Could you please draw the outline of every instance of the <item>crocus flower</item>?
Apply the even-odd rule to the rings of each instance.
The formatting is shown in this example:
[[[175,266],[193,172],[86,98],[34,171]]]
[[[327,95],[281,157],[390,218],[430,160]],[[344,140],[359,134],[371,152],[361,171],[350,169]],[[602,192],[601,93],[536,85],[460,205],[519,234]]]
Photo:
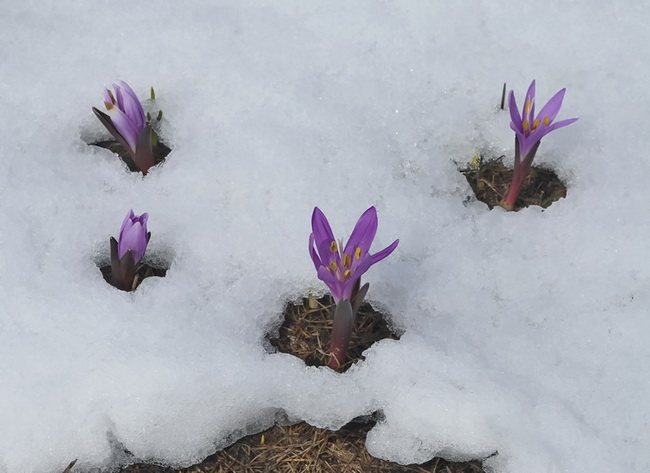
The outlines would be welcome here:
[[[138,169],[145,174],[154,163],[152,143],[152,127],[147,123],[142,105],[130,86],[125,81],[120,81],[119,85],[113,84],[114,92],[108,89],[104,90],[104,99],[105,113],[93,107],[93,111],[115,138],[127,151]]]
[[[111,270],[112,282],[114,286],[120,289],[128,291],[132,290],[133,280],[135,276],[136,266],[140,261],[144,254],[151,235],[147,230],[147,224],[148,216],[147,212],[137,217],[131,209],[122,223],[118,242],[112,236],[110,240],[111,246]]]
[[[378,224],[376,209],[372,207],[365,211],[359,219],[347,243],[342,251],[334,237],[328,221],[324,214],[316,207],[313,212],[312,219],[312,233],[309,239],[310,254],[320,279],[328,286],[335,301],[350,300],[354,286],[360,278],[371,266],[390,255],[398,245],[399,240],[395,240],[392,244],[375,254],[370,254],[369,250],[376,233]]]
[[[374,254],[370,254],[369,250],[376,233],[378,224],[376,209],[371,207],[363,213],[356,224],[348,241],[341,252],[342,242],[336,242],[328,221],[324,214],[316,206],[312,215],[312,232],[309,238],[309,250],[319,278],[329,287],[336,304],[330,347],[330,359],[328,366],[333,369],[340,369],[345,359],[354,324],[354,318],[369,288],[368,283],[360,288],[360,278],[371,266],[391,254],[400,242],[396,239],[391,245]]]
[[[533,80],[528,88],[521,115],[518,109],[514,95],[514,91],[510,91],[509,98],[509,109],[511,118],[510,127],[515,133],[515,160],[513,180],[507,193],[500,205],[508,210],[512,210],[514,206],[524,181],[529,171],[542,138],[553,130],[563,127],[575,122],[578,118],[567,119],[555,122],[554,121],[561,107],[566,89],[560,90],[543,106],[539,113],[535,116],[535,80]]]
[[[150,237],[150,235],[147,231],[148,212],[137,217],[131,209],[122,224],[118,242],[118,256],[121,260],[129,249],[133,254],[134,260],[136,264],[140,261],[144,254]]]

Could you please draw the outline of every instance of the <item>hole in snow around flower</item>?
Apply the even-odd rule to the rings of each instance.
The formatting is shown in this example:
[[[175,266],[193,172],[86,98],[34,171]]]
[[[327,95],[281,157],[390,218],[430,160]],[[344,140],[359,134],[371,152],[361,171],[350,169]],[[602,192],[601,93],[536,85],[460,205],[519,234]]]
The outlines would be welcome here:
[[[121,144],[114,140],[105,140],[88,144],[106,149],[107,149],[115,154],[117,154],[126,165],[131,172],[140,172],[131,158],[128,153]],[[156,146],[153,147],[153,151],[155,166],[157,166],[164,161],[166,157],[172,150],[160,141],[158,141]]]
[[[283,313],[283,320],[278,332],[267,334],[266,338],[277,351],[294,355],[304,361],[307,366],[326,366],[329,361],[328,351],[333,324],[333,317],[334,305],[330,295],[317,299],[313,298],[305,298],[299,304],[288,303]],[[356,316],[352,335],[346,359],[340,371],[344,371],[357,362],[364,359],[362,353],[376,342],[387,338],[397,340],[402,336],[391,329],[386,316],[372,308],[371,304],[363,303]]]
[[[173,251],[164,247],[147,251],[142,259],[136,266],[136,272],[131,290],[133,291],[146,279],[150,277],[165,277],[171,266],[174,256]],[[111,270],[110,255],[102,250],[102,255],[95,259],[95,263],[107,283],[111,284]]]
[[[471,162],[459,170],[466,178],[474,193],[476,199],[487,204],[490,209],[496,207],[506,194],[512,181],[513,170],[505,166],[501,160],[506,156],[494,157],[487,157],[481,154],[472,158]],[[515,204],[515,211],[532,205],[536,205],[545,208],[567,195],[567,189],[554,171],[550,169],[533,165],[525,181]]]

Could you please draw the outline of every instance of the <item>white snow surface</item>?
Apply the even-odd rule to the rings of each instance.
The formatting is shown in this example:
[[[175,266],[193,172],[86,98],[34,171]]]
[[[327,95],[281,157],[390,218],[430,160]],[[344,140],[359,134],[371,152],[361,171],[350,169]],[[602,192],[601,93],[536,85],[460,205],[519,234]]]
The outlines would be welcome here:
[[[650,3],[552,0],[546,2],[288,1],[103,2],[6,0],[0,16],[0,400],[0,473],[58,473],[77,457],[76,472],[110,471],[126,448],[138,459],[188,466],[241,437],[268,427],[281,417],[335,430],[355,417],[381,410],[386,418],[369,433],[366,445],[373,456],[407,464],[441,455],[451,460],[491,457],[485,467],[496,473],[650,472],[650,188],[648,62]],[[378,209],[379,227],[374,252],[400,237],[398,250],[367,273],[370,302],[388,314],[403,338],[376,343],[347,374],[306,366],[292,355],[269,353],[265,333],[278,328],[286,302],[327,290],[317,278],[306,249],[313,206],[323,209],[338,236],[346,239],[359,215],[372,204]],[[544,138],[535,162],[553,167],[568,185],[568,196],[543,211],[537,206],[510,213],[465,199],[473,193],[458,169],[479,150],[512,158],[514,140],[507,111],[498,110],[503,82],[521,99],[531,79],[537,79],[538,105],[564,86],[568,89],[559,118],[580,117],[579,121]],[[165,116],[161,138],[173,149],[165,162],[143,179],[109,151],[86,144],[109,136],[90,109],[101,106],[103,87],[125,79],[143,99],[153,84]],[[150,213],[148,260],[170,266],[166,278],[149,278],[133,293],[122,292],[105,283],[97,266],[109,259],[109,241],[130,209]]]

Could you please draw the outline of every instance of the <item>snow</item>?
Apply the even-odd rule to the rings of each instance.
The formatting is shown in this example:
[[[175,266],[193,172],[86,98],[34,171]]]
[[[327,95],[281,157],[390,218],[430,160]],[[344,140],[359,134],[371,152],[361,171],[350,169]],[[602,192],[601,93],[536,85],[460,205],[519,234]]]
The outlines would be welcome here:
[[[650,304],[649,129],[644,116],[650,105],[647,89],[650,5],[643,2],[485,2],[425,3],[412,0],[341,2],[112,2],[108,4],[8,0],[0,17],[0,163],[0,473],[60,472],[75,457],[80,471],[110,468],[125,447],[137,458],[188,466],[242,436],[272,425],[278,419],[303,420],[333,430],[354,418],[380,409],[386,418],[368,434],[367,447],[374,456],[404,463],[425,461],[439,454],[449,459],[490,458],[485,465],[497,472],[650,471],[650,356],[648,308]],[[348,234],[359,215],[372,204],[379,210],[379,228],[375,250],[400,237],[398,250],[368,272],[370,302],[388,312],[403,338],[376,343],[347,374],[309,367],[290,355],[268,352],[264,334],[279,324],[284,303],[324,289],[306,252],[311,211],[316,204],[327,214],[337,235]],[[507,112],[497,110],[503,81],[520,96],[534,77],[540,101],[567,86],[561,118],[581,117],[577,123],[545,137],[535,162],[553,167],[568,184],[568,196],[545,210],[533,207],[512,214],[464,199],[472,192],[454,163],[466,164],[478,149],[513,157],[513,137]],[[86,144],[109,136],[90,109],[101,104],[102,88],[122,79],[145,99],[152,84],[165,115],[162,136],[173,152],[143,180],[107,151]],[[148,258],[170,267],[165,278],[147,278],[135,293],[120,292],[104,282],[97,266],[109,258],[109,241],[130,209],[150,213]]]

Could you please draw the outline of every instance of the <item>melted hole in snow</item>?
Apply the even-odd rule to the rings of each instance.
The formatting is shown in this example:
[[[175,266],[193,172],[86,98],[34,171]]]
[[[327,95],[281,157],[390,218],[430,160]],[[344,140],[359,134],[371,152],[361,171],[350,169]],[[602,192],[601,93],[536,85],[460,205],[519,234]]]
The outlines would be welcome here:
[[[171,265],[171,260],[170,255],[165,251],[158,253],[149,251],[136,266],[135,276],[132,284],[131,291],[136,290],[143,280],[150,277],[165,277]],[[110,258],[104,258],[95,262],[107,284],[111,284],[111,269]]]
[[[334,303],[329,295],[318,299],[312,297],[303,299],[301,304],[288,303],[284,311],[284,320],[278,332],[265,335],[270,344],[280,352],[294,355],[304,361],[307,366],[326,366],[329,361],[328,352],[333,323]],[[387,338],[398,340],[402,334],[396,334],[390,327],[385,315],[373,309],[369,303],[363,303],[355,318],[354,329],[344,363],[339,371],[343,372],[358,361],[364,359],[362,353],[376,342]]]
[[[127,165],[128,169],[132,172],[140,172],[129,155],[128,153],[120,143],[114,140],[107,140],[90,143],[87,144],[107,149],[120,157],[123,162]],[[155,166],[157,166],[164,161],[166,157],[172,150],[160,141],[158,141],[156,146],[154,146],[153,150]]]
[[[505,166],[501,161],[505,156],[486,158],[482,155],[475,156],[470,163],[460,170],[467,180],[473,191],[476,199],[487,204],[491,209],[498,205],[508,191],[513,175],[513,170]],[[546,208],[559,199],[566,197],[567,189],[553,170],[541,167],[533,166],[525,180],[515,205],[514,211],[533,205],[537,205]],[[473,197],[468,197],[466,201],[472,201]]]

